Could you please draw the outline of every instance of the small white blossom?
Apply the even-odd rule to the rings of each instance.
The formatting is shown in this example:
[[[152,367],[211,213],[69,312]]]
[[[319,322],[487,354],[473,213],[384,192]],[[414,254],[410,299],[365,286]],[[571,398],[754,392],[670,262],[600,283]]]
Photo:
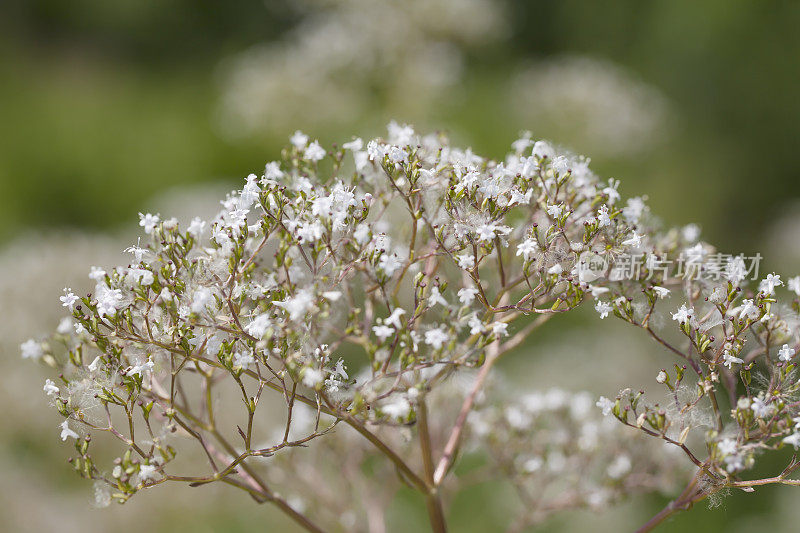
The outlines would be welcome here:
[[[787,288],[791,291],[795,293],[795,295],[800,296],[800,276],[796,276],[789,279],[787,283]]]
[[[598,400],[595,405],[601,409],[604,416],[608,416],[612,411],[615,405],[615,402],[609,399],[604,396],[600,396]]]
[[[780,276],[773,273],[767,275],[765,279],[761,281],[758,289],[767,295],[774,295],[776,287],[784,285]]]
[[[467,253],[456,256],[456,258],[459,268],[466,270],[470,270],[474,268],[475,264],[474,255]]]
[[[779,350],[778,355],[780,360],[786,362],[790,361],[795,354],[797,352],[787,344],[783,344],[782,348]]]
[[[313,295],[307,290],[299,290],[296,295],[289,297],[282,301],[272,301],[273,304],[284,309],[289,315],[290,320],[296,321],[304,317],[311,308],[314,302]]]
[[[743,360],[740,358],[733,355],[726,349],[723,353],[723,363],[727,368],[731,369],[733,364],[742,364]]]
[[[290,137],[290,142],[298,149],[302,149],[307,145],[308,141],[308,136],[299,130],[298,130]]]
[[[147,214],[139,213],[140,220],[139,225],[143,227],[146,234],[152,234],[160,221],[159,216],[148,213]]]
[[[429,330],[425,333],[425,343],[430,346],[437,350],[441,349],[444,344],[449,341],[449,336],[444,330],[440,327]]]
[[[457,294],[460,302],[464,305],[471,305],[479,291],[477,288],[471,287],[460,289]]]
[[[765,418],[771,416],[775,408],[760,398],[755,398],[752,403],[751,409],[756,417],[761,418]]]
[[[46,379],[45,383],[43,387],[43,391],[49,396],[54,396],[58,394],[60,390],[51,379]]]
[[[27,359],[40,360],[44,353],[41,343],[36,341],[33,339],[29,339],[21,344],[20,347],[23,359]]]
[[[206,226],[206,222],[199,217],[194,217],[191,221],[187,231],[194,239],[199,240],[204,232]]]
[[[326,152],[320,145],[317,140],[313,142],[313,143],[306,148],[304,154],[304,158],[310,161],[317,162],[321,160],[326,156]]]
[[[782,442],[789,445],[793,446],[796,451],[800,446],[800,432],[796,432],[783,438]]]
[[[68,288],[64,288],[64,296],[59,297],[61,302],[62,302],[62,306],[68,308],[70,312],[74,312],[74,304],[80,300],[72,291],[72,289]]]
[[[302,373],[302,381],[305,386],[312,388],[317,388],[323,381],[325,377],[324,372],[318,369],[310,367],[306,367]]]
[[[385,325],[379,325],[377,326],[373,326],[373,331],[375,334],[382,342],[393,335],[395,331],[393,328]]]
[[[61,432],[60,437],[62,441],[66,441],[68,437],[69,438],[77,439],[80,436],[76,432],[71,429],[70,428],[67,420],[65,420],[60,424]]]
[[[155,480],[157,477],[157,469],[155,465],[142,464],[139,468],[139,476],[142,482]]]
[[[526,261],[530,260],[531,256],[538,250],[538,245],[536,241],[532,238],[528,238],[517,246],[516,257],[522,255]]]
[[[652,290],[654,291],[657,296],[661,299],[668,297],[671,291],[670,290],[663,287],[657,286],[653,286]]]
[[[606,318],[614,309],[612,305],[607,302],[600,300],[598,300],[595,305],[595,309],[599,314],[601,319]]]
[[[427,303],[428,301],[428,306],[433,307],[438,304],[440,304],[445,307],[447,307],[448,303],[441,294],[438,287],[435,286],[431,288],[431,292],[428,298]]]
[[[687,324],[693,319],[694,315],[694,309],[683,304],[676,313],[672,313],[672,320],[679,322],[681,324]]]

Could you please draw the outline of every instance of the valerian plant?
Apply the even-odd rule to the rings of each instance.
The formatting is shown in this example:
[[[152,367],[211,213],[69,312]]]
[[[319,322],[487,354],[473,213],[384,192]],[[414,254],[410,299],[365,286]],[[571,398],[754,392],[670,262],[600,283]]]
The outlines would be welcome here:
[[[62,417],[61,440],[75,440],[74,469],[94,482],[99,503],[125,502],[139,491],[169,482],[200,486],[219,481],[247,492],[255,501],[272,503],[307,530],[378,530],[395,490],[404,484],[423,495],[433,531],[446,531],[446,503],[461,486],[501,476],[515,488],[523,505],[511,527],[518,530],[561,510],[585,506],[600,508],[631,493],[670,489],[675,478],[692,477],[682,494],[641,529],[648,530],[673,513],[719,491],[773,483],[800,484],[788,477],[800,463],[793,457],[784,471],[768,479],[744,479],[760,454],[800,444],[800,406],[795,365],[799,302],[778,303],[779,275],[769,275],[756,289],[747,289],[748,270],[741,256],[711,268],[712,247],[697,241],[697,228],[661,229],[640,197],[621,203],[617,180],[602,181],[589,170],[589,162],[524,135],[501,163],[449,145],[441,134],[424,135],[392,122],[386,139],[354,140],[328,150],[298,131],[281,157],[223,200],[221,212],[211,220],[196,218],[186,227],[152,213],[139,216],[146,240],[128,248],[132,263],[107,271],[93,266],[94,292],[83,297],[66,288],[60,302],[72,313],[48,340],[23,343],[23,356],[43,361],[59,373],[43,387]],[[601,319],[612,315],[638,328],[681,359],[655,378],[666,389],[662,403],[652,403],[634,389],[595,402],[587,393],[562,391],[524,392],[502,384],[492,368],[550,318],[592,300]],[[682,304],[662,328],[656,326],[672,293],[681,293]],[[115,459],[93,451],[96,436],[107,436],[118,445]],[[455,468],[458,459],[475,451],[487,458],[482,468]],[[673,276],[663,265],[674,262],[683,267]],[[793,278],[788,288],[800,295],[800,278]],[[681,262],[687,251],[702,261]]]

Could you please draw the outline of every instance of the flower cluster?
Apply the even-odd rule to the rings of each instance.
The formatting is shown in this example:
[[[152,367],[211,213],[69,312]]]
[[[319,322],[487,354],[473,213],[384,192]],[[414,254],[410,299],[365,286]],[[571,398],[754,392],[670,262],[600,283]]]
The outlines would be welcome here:
[[[259,45],[233,58],[226,67],[220,115],[224,133],[244,135],[265,131],[285,131],[300,124],[336,124],[369,114],[375,109],[422,115],[458,94],[468,51],[496,40],[507,33],[502,4],[494,0],[341,0],[305,0],[299,24],[282,40]]]
[[[674,392],[674,406],[646,405],[638,393],[599,402],[605,412],[683,449],[707,475],[728,483],[757,450],[796,442],[793,367],[797,311],[777,305],[774,294],[783,281],[771,275],[749,299],[739,288],[745,273],[731,267],[726,285],[711,288],[657,274],[645,280],[607,280],[586,265],[644,251],[674,257],[689,246],[705,251],[695,231],[658,231],[640,197],[622,202],[617,180],[603,181],[590,171],[587,160],[523,135],[502,162],[451,146],[440,134],[423,135],[393,121],[385,139],[354,139],[330,151],[298,130],[280,160],[269,163],[221,202],[222,209],[211,220],[193,219],[186,227],[160,214],[140,214],[144,239],[128,248],[130,263],[113,269],[91,268],[95,290],[82,297],[66,287],[59,301],[70,315],[48,341],[27,340],[22,356],[43,361],[58,371],[59,381],[48,380],[43,388],[62,417],[60,439],[75,441],[75,469],[121,503],[141,489],[169,481],[200,485],[220,481],[247,491],[257,501],[273,503],[306,528],[319,530],[299,505],[281,496],[256,468],[258,460],[288,454],[300,462],[306,446],[334,447],[339,426],[348,426],[372,453],[384,456],[406,483],[425,495],[434,529],[445,529],[441,491],[467,435],[493,435],[490,446],[514,445],[493,454],[519,488],[537,464],[552,474],[591,465],[602,473],[591,490],[578,489],[568,505],[596,505],[649,485],[654,461],[635,451],[606,456],[598,442],[620,438],[586,416],[586,396],[569,399],[565,392],[523,397],[524,405],[473,413],[493,365],[549,319],[592,299],[601,318],[613,315],[638,326],[689,362],[699,382],[686,386],[683,366],[657,379]],[[649,327],[657,306],[677,289],[686,289],[687,304],[672,316],[692,347],[684,353]],[[735,377],[727,368],[740,364],[747,395],[735,400],[736,437],[723,426],[715,389]],[[703,426],[694,412],[710,399],[718,422],[705,462],[697,458],[685,444],[689,430]],[[90,451],[92,435],[109,434],[124,446],[112,465],[98,464]],[[178,475],[181,455],[201,451],[207,474]],[[748,378],[757,357],[769,363],[770,386],[757,391]],[[473,380],[443,407],[436,393],[466,372]],[[759,346],[744,354],[745,334],[753,333]]]

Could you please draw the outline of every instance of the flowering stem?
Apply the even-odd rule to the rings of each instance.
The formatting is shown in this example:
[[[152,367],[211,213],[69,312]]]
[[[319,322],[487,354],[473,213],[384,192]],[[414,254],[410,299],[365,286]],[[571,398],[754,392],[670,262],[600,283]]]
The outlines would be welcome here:
[[[437,533],[446,533],[447,529],[446,520],[439,492],[434,482],[434,469],[430,437],[427,418],[428,418],[426,403],[424,397],[419,401],[417,412],[418,429],[421,447],[426,480],[430,486],[426,498],[426,503],[432,530]]]
[[[703,474],[703,470],[699,470],[681,494],[674,500],[669,503],[660,511],[638,529],[636,533],[646,533],[651,531],[671,516],[677,512],[690,509],[696,503],[706,498],[709,494],[697,486],[699,479]]]
[[[465,399],[446,445],[442,456],[435,470],[433,478],[435,486],[440,485],[449,470],[460,442],[462,433],[468,416],[472,409],[476,397],[489,373],[489,371],[499,356],[496,351],[491,351],[487,357],[477,377],[473,388]]]

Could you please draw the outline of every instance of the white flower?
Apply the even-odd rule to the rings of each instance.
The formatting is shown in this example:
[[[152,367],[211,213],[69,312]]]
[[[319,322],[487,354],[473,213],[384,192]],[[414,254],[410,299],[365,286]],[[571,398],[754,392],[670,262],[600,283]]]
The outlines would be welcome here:
[[[389,150],[389,158],[393,163],[397,164],[404,163],[408,161],[408,153],[403,149],[397,146],[392,146]]]
[[[123,299],[122,294],[120,289],[111,289],[103,285],[98,285],[98,290],[96,294],[97,304],[97,312],[100,317],[115,315],[122,303]]]
[[[474,255],[467,253],[460,255],[456,256],[457,263],[460,268],[466,270],[470,270],[474,268],[475,264]]]
[[[393,335],[395,331],[393,328],[385,325],[379,325],[377,326],[373,326],[373,331],[375,334],[382,342]]]
[[[332,375],[337,376],[342,380],[347,381],[349,377],[345,367],[343,359],[338,359],[334,369],[331,373]]]
[[[245,369],[249,368],[250,365],[257,362],[252,353],[248,352],[246,353],[236,352],[233,359],[234,367],[237,367]]]
[[[613,205],[616,201],[620,199],[620,195],[617,190],[620,181],[612,178],[608,182],[608,186],[602,189],[602,193],[608,196],[608,204]]]
[[[796,451],[800,446],[800,433],[794,433],[786,437],[781,442],[791,445]]]
[[[199,217],[194,217],[191,222],[187,230],[188,232],[194,239],[199,240],[205,230],[206,222]]]
[[[632,465],[630,458],[626,455],[619,455],[614,460],[607,468],[606,472],[609,477],[616,480],[620,479],[625,475],[631,471]]]
[[[442,327],[438,327],[427,331],[425,334],[425,343],[430,346],[431,346],[436,350],[441,349],[444,344],[449,341],[449,335],[444,331]]]
[[[491,325],[493,334],[499,337],[503,337],[508,335],[507,329],[509,324],[502,322],[495,322]]]
[[[794,349],[790,348],[788,344],[783,344],[782,348],[778,351],[779,360],[787,362],[791,360],[791,359],[796,353]]]
[[[557,219],[561,217],[563,213],[564,209],[564,204],[556,204],[554,205],[548,205],[546,209],[547,213],[552,217]]]
[[[284,175],[283,171],[280,168],[280,163],[276,161],[271,161],[273,162],[268,162],[265,166],[264,178],[262,181],[262,185],[266,186],[269,184],[268,181],[273,181],[281,179]]]
[[[131,286],[141,285],[142,286],[149,286],[153,284],[155,280],[153,273],[147,269],[131,268],[128,272],[126,279]]]
[[[735,455],[738,451],[738,446],[736,440],[727,438],[717,443],[717,448],[722,456]]]
[[[622,209],[622,213],[626,220],[632,224],[636,224],[647,209],[646,205],[642,198],[636,197],[630,199],[626,202],[626,206]]]
[[[796,276],[789,279],[787,286],[789,290],[793,292],[798,296],[800,296],[800,276]]]
[[[755,398],[751,406],[751,409],[756,417],[760,418],[764,418],[772,415],[774,408],[771,404],[766,403],[765,401],[760,398]]]
[[[536,141],[533,146],[532,150],[532,154],[537,157],[542,158],[546,157],[551,158],[554,156],[555,152],[552,146],[548,142],[544,141]]]
[[[411,406],[407,399],[401,396],[394,399],[381,405],[380,409],[387,417],[398,419],[405,419],[410,412]]]
[[[505,226],[499,226],[493,223],[488,224],[484,224],[476,228],[476,234],[481,242],[491,241],[496,238],[497,234],[506,234],[510,232],[512,228]]]
[[[102,358],[98,355],[87,367],[90,372],[96,372],[99,367],[99,366],[102,362]]]
[[[372,139],[367,145],[367,152],[369,159],[373,161],[382,162],[388,151],[388,147],[386,145],[379,143]]]
[[[93,280],[97,282],[101,281],[105,278],[106,274],[105,270],[101,268],[96,266],[92,266],[89,273],[88,277]]]
[[[74,325],[72,319],[68,317],[63,317],[60,321],[57,327],[57,331],[59,334],[66,335],[73,331]]]
[[[611,220],[609,214],[609,210],[607,205],[603,204],[597,212],[597,218],[599,227],[605,227],[611,225]]]
[[[53,396],[58,394],[60,390],[51,379],[46,379],[45,383],[43,387],[43,391],[49,396]]]
[[[657,286],[653,286],[652,290],[653,290],[658,297],[662,299],[666,298],[670,294],[670,290],[663,287]]]
[[[62,306],[69,308],[70,312],[73,312],[75,303],[79,301],[79,297],[78,297],[73,293],[71,288],[64,288],[64,296],[59,297],[61,302],[62,302]]]
[[[668,378],[668,376],[664,370],[661,370],[658,374],[656,378],[656,380],[659,384],[663,384],[667,382]]]
[[[598,400],[595,405],[601,409],[604,416],[608,416],[612,411],[615,405],[615,402],[609,399],[604,396],[600,396]]]
[[[145,214],[139,213],[140,220],[139,225],[144,228],[145,234],[152,234],[155,228],[160,221],[159,215],[153,215],[149,213]]]
[[[271,320],[266,312],[255,317],[245,328],[246,332],[257,339],[262,339],[268,330],[272,325]]]
[[[127,370],[126,374],[129,376],[138,375],[143,378],[152,371],[154,366],[154,363],[149,357],[148,360],[143,363],[138,364],[134,365]]]
[[[353,233],[353,237],[359,244],[363,245],[370,241],[370,229],[368,225],[364,223],[358,225]]]
[[[29,339],[21,344],[20,347],[23,359],[28,359],[39,360],[43,356],[44,352],[41,343],[33,339]]]
[[[323,149],[316,139],[314,142],[305,149],[304,155],[304,159],[315,162],[319,161],[325,157],[326,153],[325,149]]]
[[[60,437],[62,441],[66,441],[68,437],[76,439],[80,436],[76,432],[69,428],[68,420],[64,420],[60,425],[61,431]]]
[[[308,141],[308,136],[299,130],[298,130],[291,136],[290,140],[291,144],[295,146],[298,150],[304,148]]]
[[[358,151],[362,150],[363,146],[363,140],[360,138],[354,138],[354,140],[343,144],[342,147],[346,150],[354,151]]]
[[[394,309],[389,317],[384,320],[384,323],[393,325],[396,329],[400,330],[403,326],[400,320],[400,317],[406,314],[406,311],[402,308],[399,307]]]
[[[206,310],[206,308],[214,302],[213,292],[208,287],[200,287],[193,293],[191,305],[191,313],[199,314]]]
[[[641,246],[642,240],[642,236],[640,235],[634,230],[630,238],[622,242],[623,245],[634,247],[638,247]]]
[[[457,294],[460,302],[464,305],[469,305],[473,302],[475,297],[479,292],[478,288],[471,287],[460,289]]]
[[[566,174],[568,171],[570,166],[569,161],[565,156],[558,156],[554,158],[551,164],[553,169],[557,174],[562,175]]]
[[[692,223],[685,226],[682,230],[682,235],[685,240],[691,243],[696,241],[700,236],[700,227],[696,224]]]
[[[381,255],[378,265],[378,269],[379,268],[384,271],[385,274],[390,277],[402,266],[402,263],[397,255],[393,253],[391,254],[385,253]]]
[[[759,290],[768,295],[773,295],[776,287],[784,285],[779,276],[773,273],[772,274],[768,274],[766,278],[762,280],[759,286]]]
[[[431,288],[431,292],[428,298],[427,302],[429,307],[433,307],[437,304],[441,304],[442,306],[447,307],[449,303],[444,299],[439,290],[439,288],[435,286]]]
[[[272,301],[273,304],[284,309],[289,315],[290,320],[296,321],[304,317],[311,308],[314,302],[314,298],[310,291],[304,289],[299,291],[295,296],[288,297],[282,301]]]
[[[472,312],[469,316],[468,325],[470,328],[470,335],[476,335],[481,334],[485,332],[485,327],[482,321],[477,317],[477,313]]]
[[[520,244],[518,244],[516,252],[516,256],[523,255],[524,260],[526,261],[530,260],[531,256],[537,251],[538,245],[536,241],[532,238],[528,238]]]
[[[743,364],[743,359],[733,356],[727,349],[723,353],[724,366],[730,369],[734,363],[737,364]]]
[[[687,304],[683,304],[676,313],[672,313],[672,320],[677,321],[681,324],[685,324],[689,322],[693,319],[694,315],[694,309],[690,307],[688,309],[686,305]]]
[[[306,367],[303,371],[302,376],[302,381],[305,386],[312,388],[317,388],[323,381],[325,377],[324,372],[318,369],[310,367]]]
[[[152,465],[142,464],[139,468],[139,476],[142,482],[156,479],[157,475],[157,471],[156,466]]]
[[[331,302],[335,302],[339,300],[343,294],[339,291],[326,291],[322,293],[323,297]]]
[[[747,274],[747,269],[744,260],[741,256],[737,256],[729,261],[726,266],[726,278],[735,285],[737,285],[743,280],[744,280]]]
[[[741,320],[747,318],[752,320],[756,319],[760,316],[761,312],[760,308],[754,304],[754,300],[750,299],[744,299],[740,308],[739,319]]]
[[[613,311],[613,306],[606,302],[601,300],[598,300],[595,305],[595,310],[600,314],[600,318],[603,319],[607,317],[609,313]]]

